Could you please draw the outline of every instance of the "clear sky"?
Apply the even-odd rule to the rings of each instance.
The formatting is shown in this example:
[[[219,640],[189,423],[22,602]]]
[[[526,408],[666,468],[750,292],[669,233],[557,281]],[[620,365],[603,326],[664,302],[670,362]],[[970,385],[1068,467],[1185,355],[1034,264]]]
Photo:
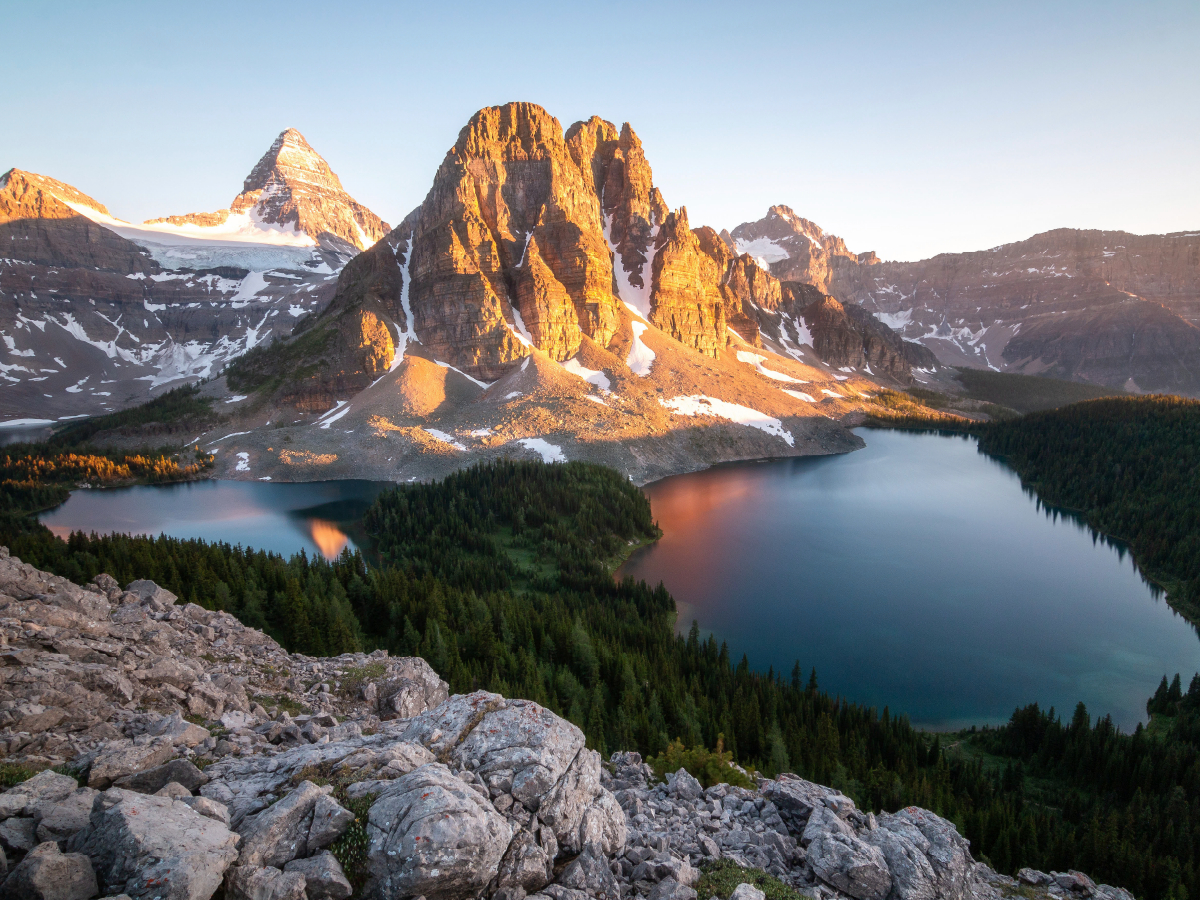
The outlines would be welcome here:
[[[0,135],[0,171],[16,166],[68,181],[129,220],[226,207],[257,160],[283,128],[297,127],[338,173],[349,192],[394,225],[422,199],[445,152],[475,109],[512,100],[537,101],[566,125],[593,114],[634,125],[669,206],[687,205],[692,224],[731,228],[782,202],[846,240],[851,249],[900,260],[992,246],[1060,226],[1121,229],[1143,233],[1200,229],[1200,2],[1116,2],[702,3],[224,3],[38,3],[5,3],[0,69],[7,107]]]

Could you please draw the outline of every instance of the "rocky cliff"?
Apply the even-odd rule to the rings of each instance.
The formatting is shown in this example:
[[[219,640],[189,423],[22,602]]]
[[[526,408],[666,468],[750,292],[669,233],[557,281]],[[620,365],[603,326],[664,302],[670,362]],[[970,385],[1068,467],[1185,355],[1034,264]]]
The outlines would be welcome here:
[[[323,660],[288,654],[266,636],[142,581],[122,589],[106,575],[83,587],[23,565],[0,547],[0,630],[4,657],[1,741],[9,770],[40,771],[0,794],[0,894],[44,900],[86,900],[98,896],[207,900],[221,890],[229,900],[346,900],[350,897],[523,900],[695,900],[699,869],[716,861],[764,871],[820,900],[956,900],[1009,897],[1133,900],[1122,890],[1094,883],[1083,874],[1022,871],[1018,881],[976,862],[953,824],[919,807],[875,815],[836,791],[787,774],[746,789],[718,783],[706,789],[682,768],[659,784],[637,753],[617,752],[607,762],[587,747],[580,729],[534,703],[484,692],[449,697],[446,684],[421,659],[390,659],[382,651]],[[764,900],[751,871],[727,900]]]

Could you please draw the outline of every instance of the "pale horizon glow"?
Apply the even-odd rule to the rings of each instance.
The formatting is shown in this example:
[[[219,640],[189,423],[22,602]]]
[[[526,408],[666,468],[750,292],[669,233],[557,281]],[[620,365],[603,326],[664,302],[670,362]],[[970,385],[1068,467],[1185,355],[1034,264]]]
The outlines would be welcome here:
[[[141,3],[86,4],[19,4],[5,14],[10,34],[25,36],[4,49],[3,75],[16,115],[0,141],[0,170],[22,168],[70,183],[128,222],[228,207],[251,168],[283,129],[295,126],[326,159],[350,194],[394,226],[424,198],[443,156],[473,111],[512,100],[539,102],[564,126],[596,114],[637,131],[668,205],[688,207],[690,223],[730,229],[780,203],[844,239],[851,250],[897,260],[984,249],[1062,226],[1158,233],[1200,230],[1200,6],[1193,2],[948,4],[614,4],[596,8],[526,2],[517,9],[465,2],[448,11],[414,4],[360,3],[337,8],[305,2],[270,7],[216,2],[199,7]]]

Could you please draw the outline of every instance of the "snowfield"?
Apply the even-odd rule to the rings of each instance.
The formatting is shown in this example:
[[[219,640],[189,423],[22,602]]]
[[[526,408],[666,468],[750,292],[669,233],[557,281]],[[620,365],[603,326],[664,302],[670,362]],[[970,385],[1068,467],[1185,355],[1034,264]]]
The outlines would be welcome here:
[[[678,415],[692,416],[703,415],[721,418],[752,427],[781,438],[790,446],[794,446],[794,438],[783,426],[780,420],[750,408],[703,395],[678,396],[669,400],[659,399],[659,403]]]

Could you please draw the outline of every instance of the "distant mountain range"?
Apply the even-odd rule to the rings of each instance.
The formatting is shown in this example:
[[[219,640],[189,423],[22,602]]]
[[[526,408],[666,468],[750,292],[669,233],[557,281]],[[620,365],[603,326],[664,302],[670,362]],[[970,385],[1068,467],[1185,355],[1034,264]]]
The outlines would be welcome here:
[[[1139,392],[1200,393],[1200,232],[1141,236],[1123,232],[1059,229],[985,251],[943,255],[917,262],[880,262],[874,253],[852,254],[842,241],[778,205],[761,220],[737,226],[726,239],[740,252],[751,253],[776,276],[812,283],[844,303],[860,305],[906,338],[928,347],[942,363],[1087,382]]]
[[[536,104],[514,103],[477,112],[448,152],[423,203],[393,229],[347,194],[330,167],[294,129],[282,132],[226,210],[165,217],[133,226],[69,185],[14,168],[0,180],[0,412],[10,419],[55,420],[131,405],[174,385],[225,374],[205,387],[225,415],[220,433],[200,436],[227,456],[230,478],[426,477],[476,458],[516,454],[596,459],[642,480],[727,459],[822,452],[856,445],[848,431],[880,386],[949,385],[948,363],[1047,374],[1143,390],[1200,391],[1200,331],[1184,317],[1200,313],[1200,235],[1142,237],[1094,232],[1056,232],[990,251],[897,264],[859,253],[783,205],[728,232],[690,225],[686,207],[668,207],[634,131],[594,117],[566,128]]]

